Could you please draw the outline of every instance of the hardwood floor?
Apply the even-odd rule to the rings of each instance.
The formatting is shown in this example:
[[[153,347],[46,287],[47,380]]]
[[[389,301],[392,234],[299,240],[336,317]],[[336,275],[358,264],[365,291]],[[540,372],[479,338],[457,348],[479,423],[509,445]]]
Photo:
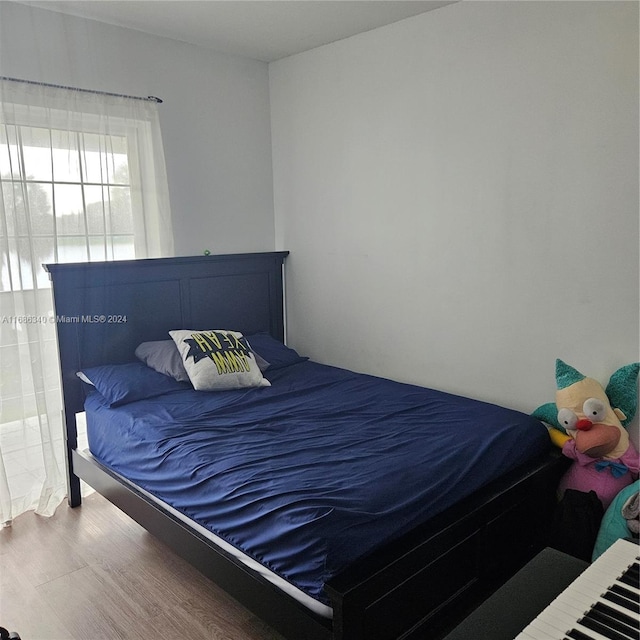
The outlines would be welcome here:
[[[0,625],[19,633],[23,640],[167,640],[175,638],[194,640],[282,640],[281,636],[273,631],[129,518],[96,493],[84,498],[82,507],[71,509],[64,502],[50,519],[29,512],[17,518],[11,527],[0,530]]]

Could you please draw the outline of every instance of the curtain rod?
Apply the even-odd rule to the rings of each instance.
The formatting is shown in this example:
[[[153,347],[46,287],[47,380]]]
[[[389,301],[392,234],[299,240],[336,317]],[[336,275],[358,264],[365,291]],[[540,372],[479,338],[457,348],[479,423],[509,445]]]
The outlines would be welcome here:
[[[113,97],[118,97],[136,100],[140,100],[154,102],[159,104],[163,103],[163,100],[154,96],[142,97],[96,90],[79,88],[56,84],[26,80],[12,77],[0,76],[0,80],[4,80],[54,88],[64,89],[94,94],[105,95]]]

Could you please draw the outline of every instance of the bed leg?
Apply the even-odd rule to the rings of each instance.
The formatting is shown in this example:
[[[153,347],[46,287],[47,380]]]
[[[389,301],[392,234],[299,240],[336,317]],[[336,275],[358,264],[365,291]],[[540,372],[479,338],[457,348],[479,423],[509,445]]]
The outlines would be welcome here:
[[[73,458],[74,452],[77,447],[77,427],[76,416],[72,414],[65,416],[65,431],[66,439],[65,444],[66,454],[65,461],[67,484],[67,500],[70,507],[75,507],[80,506],[82,500],[80,486],[80,479],[74,472],[74,463]]]
[[[70,474],[67,481],[67,497],[68,503],[70,507],[76,507],[81,505],[82,498],[80,488],[80,480],[76,475]]]
[[[80,484],[80,478],[73,473],[73,462],[72,458],[73,452],[71,448],[67,447],[66,467],[67,485],[67,500],[70,507],[76,507],[81,505],[82,500]]]

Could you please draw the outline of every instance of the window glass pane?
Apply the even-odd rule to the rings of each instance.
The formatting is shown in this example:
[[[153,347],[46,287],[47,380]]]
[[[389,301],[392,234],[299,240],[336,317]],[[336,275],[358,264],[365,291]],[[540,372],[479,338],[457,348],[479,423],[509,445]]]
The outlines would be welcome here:
[[[12,242],[6,238],[0,238],[0,292],[8,291],[12,290],[12,272],[10,268],[12,264],[10,249]]]
[[[133,236],[111,236],[112,244],[113,259],[119,260],[124,259],[135,259],[135,245]]]
[[[24,218],[24,213],[23,202],[20,193],[16,194],[16,190],[20,190],[23,186],[19,183],[8,182],[2,181],[2,188],[3,198],[5,210],[6,232],[10,237],[16,235],[18,221],[18,217]],[[5,234],[5,226],[0,224],[0,238]]]
[[[29,289],[33,289],[32,268],[32,263],[30,259],[30,249],[28,241],[23,238],[17,238],[13,244],[15,248],[10,251],[10,259],[13,281],[13,286],[15,290]]]
[[[128,160],[126,138],[118,136],[109,136],[94,134],[84,134],[82,138],[83,146],[81,155],[84,178],[87,183],[129,184]]]
[[[20,132],[25,169],[24,167],[24,178],[31,180],[51,181],[52,175],[51,138],[51,132],[47,129],[28,127],[21,127]]]
[[[31,229],[32,234],[37,235],[53,235],[54,231],[54,223],[52,201],[52,192],[53,188],[51,184],[33,182],[27,184],[28,209],[30,213]]]
[[[126,233],[133,233],[133,219],[131,205],[130,190],[126,187],[109,187],[109,199],[108,203],[110,218],[110,232],[119,234]]]
[[[113,184],[129,184],[127,139],[123,136],[108,136],[106,141],[108,176],[108,183]]]
[[[33,276],[34,275],[32,265],[36,263],[32,258],[30,242],[28,238],[17,238],[14,243],[10,243],[9,256],[13,281],[12,283],[14,290],[31,289],[34,287]]]
[[[107,239],[103,236],[89,236],[89,256],[91,261],[105,261],[111,259],[111,254],[107,252]]]
[[[82,134],[82,140],[83,144],[81,156],[82,164],[82,169],[85,181],[91,183],[101,183],[106,182],[107,175],[107,171],[105,149],[105,136],[97,134]]]
[[[54,241],[53,237],[34,238],[31,242],[27,238],[9,239],[5,242],[0,242],[0,291],[10,291],[31,290],[34,286],[34,277],[35,275],[37,288],[50,288],[50,283],[48,275],[41,264],[53,262],[55,258]]]
[[[24,190],[26,187],[26,194],[29,205],[31,227],[31,231],[34,235],[53,234],[52,191],[51,184],[13,182],[2,182],[2,189],[5,211],[6,230],[9,235],[19,235],[26,236],[29,232],[29,221],[25,204]],[[0,224],[0,237],[5,233],[4,224]]]
[[[109,183],[114,184],[129,184],[129,176],[128,161],[126,153],[115,153],[111,155],[111,159],[109,177]]]
[[[41,289],[50,288],[50,282],[48,274],[45,270],[42,265],[49,263],[54,262],[55,258],[55,246],[54,237],[48,237],[36,238],[32,240],[32,245],[34,254],[35,276],[36,276],[37,288]]]
[[[84,235],[86,232],[84,216],[84,210],[82,194],[82,187],[79,185],[66,185],[55,185],[54,195],[55,201],[55,213],[56,217],[57,233],[66,235],[71,234],[80,234]]]
[[[58,254],[58,262],[86,262],[89,258],[88,254],[87,239],[82,236],[58,236],[57,240]]]
[[[5,178],[16,177],[20,176],[19,166],[18,149],[16,142],[16,126],[5,125],[0,128],[0,177]]]
[[[133,236],[95,236],[89,238],[90,248],[89,246],[90,255],[90,259],[99,261],[106,260],[135,259],[135,249]]]
[[[11,166],[10,159],[9,146],[4,142],[0,139],[0,177],[4,179],[11,177]],[[0,131],[0,138],[1,138],[4,132],[1,128]]]
[[[80,158],[78,150],[78,141],[76,132],[52,130],[52,151],[54,171],[54,181],[59,182],[81,182],[80,165]]]
[[[104,233],[105,229],[105,205],[103,199],[103,193],[105,189],[101,186],[85,186],[84,190],[87,224],[89,234]]]

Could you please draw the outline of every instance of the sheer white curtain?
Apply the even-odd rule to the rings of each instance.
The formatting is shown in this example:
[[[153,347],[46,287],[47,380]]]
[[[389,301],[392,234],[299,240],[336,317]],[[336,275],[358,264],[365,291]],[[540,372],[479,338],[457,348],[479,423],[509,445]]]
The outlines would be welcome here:
[[[173,255],[173,240],[165,165],[156,103],[145,101],[2,79],[0,83],[0,351],[0,523],[7,525],[20,513],[33,509],[41,515],[51,515],[66,493],[64,469],[63,416],[53,310],[49,280],[42,263],[94,261],[167,256]]]

